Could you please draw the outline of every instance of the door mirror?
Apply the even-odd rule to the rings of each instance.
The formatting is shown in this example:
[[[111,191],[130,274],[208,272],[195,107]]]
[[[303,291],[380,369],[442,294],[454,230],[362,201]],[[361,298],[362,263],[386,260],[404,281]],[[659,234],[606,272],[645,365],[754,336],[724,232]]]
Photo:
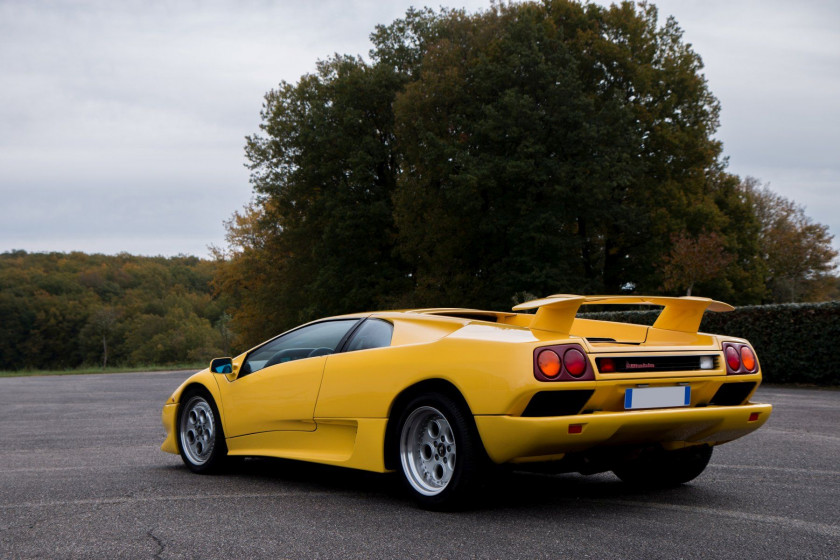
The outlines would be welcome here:
[[[216,358],[212,360],[210,366],[210,370],[212,373],[227,374],[232,373],[233,369],[232,358],[228,357],[224,357],[222,358]]]

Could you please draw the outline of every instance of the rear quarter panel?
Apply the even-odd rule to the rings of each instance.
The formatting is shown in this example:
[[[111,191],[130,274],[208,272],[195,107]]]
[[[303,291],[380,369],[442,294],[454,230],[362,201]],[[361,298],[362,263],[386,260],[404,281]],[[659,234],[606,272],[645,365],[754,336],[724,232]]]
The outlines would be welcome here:
[[[328,356],[322,384],[315,411],[315,418],[384,418],[389,416],[392,403],[403,390],[424,380],[441,379],[452,383],[463,395],[473,414],[507,414],[521,404],[516,403],[526,392],[529,396],[536,382],[532,370],[532,352],[538,341],[530,331],[489,325],[468,325],[447,336],[433,342],[409,344],[333,355]]]

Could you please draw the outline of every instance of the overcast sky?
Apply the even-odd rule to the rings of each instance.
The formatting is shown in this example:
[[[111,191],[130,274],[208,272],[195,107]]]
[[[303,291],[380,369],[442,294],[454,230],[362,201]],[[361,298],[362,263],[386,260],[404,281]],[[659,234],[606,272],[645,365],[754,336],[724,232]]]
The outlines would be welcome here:
[[[109,1],[61,2],[0,0],[0,209],[0,250],[63,251],[208,256],[208,245],[224,246],[224,221],[251,198],[243,153],[244,137],[257,131],[262,96],[282,80],[293,82],[313,69],[317,59],[340,53],[367,55],[372,28],[403,15],[411,0],[353,0],[189,2]],[[836,237],[840,228],[840,2],[803,1],[659,0],[660,19],[673,14],[706,64],[705,73],[723,108],[719,133],[733,173],[757,177],[778,192],[801,203],[812,218],[829,226]],[[487,1],[465,0],[446,5],[474,10],[489,6]]]

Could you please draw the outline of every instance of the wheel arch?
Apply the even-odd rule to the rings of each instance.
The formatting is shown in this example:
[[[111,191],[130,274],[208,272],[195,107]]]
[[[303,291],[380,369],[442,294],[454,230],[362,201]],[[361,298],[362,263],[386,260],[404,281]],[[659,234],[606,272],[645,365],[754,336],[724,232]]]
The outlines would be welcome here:
[[[437,378],[424,380],[406,388],[398,394],[391,404],[385,433],[383,450],[385,467],[390,470],[398,467],[396,460],[397,456],[398,440],[397,435],[398,425],[402,412],[412,399],[426,393],[436,393],[444,395],[455,401],[466,414],[472,424],[471,428],[480,443],[481,440],[474,422],[471,410],[466,400],[458,388],[452,382]]]
[[[173,394],[171,398],[177,405],[177,410],[174,429],[178,429],[178,420],[184,395],[190,392],[199,391],[203,391],[208,394],[213,399],[221,421],[223,429],[226,434],[227,425],[222,403],[221,394],[215,379],[211,373],[204,371],[196,374],[184,382]]]

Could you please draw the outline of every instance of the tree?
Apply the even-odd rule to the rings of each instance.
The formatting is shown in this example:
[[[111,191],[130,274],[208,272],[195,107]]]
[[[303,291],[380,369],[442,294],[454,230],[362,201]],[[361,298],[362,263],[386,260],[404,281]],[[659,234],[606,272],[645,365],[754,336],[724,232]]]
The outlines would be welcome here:
[[[145,345],[146,340],[127,340],[138,317],[165,317],[174,307],[182,308],[188,320],[185,329],[194,322],[199,335],[192,338],[203,350],[195,355],[203,361],[210,350],[217,352],[216,332],[211,326],[222,314],[224,305],[210,296],[215,263],[193,257],[139,257],[123,254],[112,256],[78,253],[30,253],[17,251],[0,254],[0,311],[4,318],[0,331],[0,358],[5,369],[65,369],[93,363],[106,367],[115,364],[130,365],[137,344]],[[190,361],[193,348],[186,343],[165,355],[148,347],[142,358],[146,364]],[[179,337],[177,321],[172,320],[168,337]]]
[[[753,177],[746,177],[742,183],[742,187],[751,200],[755,214],[761,227],[759,236],[760,254],[766,265],[765,281],[770,302],[817,301],[828,298],[836,283],[836,278],[832,274],[836,269],[836,259],[838,252],[830,245],[833,237],[828,231],[828,226],[815,222],[805,214],[805,209],[800,205],[776,193]]]
[[[102,307],[97,309],[89,316],[86,327],[83,331],[93,335],[100,339],[102,344],[102,368],[106,369],[108,360],[108,341],[113,335],[119,319],[119,311],[111,307]]]
[[[231,323],[240,344],[252,344],[285,328],[316,317],[375,307],[442,306],[508,307],[516,293],[616,292],[633,285],[637,291],[657,291],[664,281],[661,263],[671,252],[673,235],[714,235],[731,260],[702,286],[703,293],[741,303],[755,303],[763,296],[763,262],[756,258],[758,224],[737,178],[726,172],[720,143],[714,139],[720,109],[703,76],[701,59],[684,40],[673,17],[660,24],[654,6],[625,2],[608,8],[565,0],[500,4],[472,15],[462,10],[408,10],[406,17],[375,28],[369,63],[357,57],[335,55],[293,84],[284,82],[265,96],[260,133],[248,138],[246,152],[255,198],[228,223],[228,249],[218,251],[217,293],[235,294]]]
[[[387,295],[397,294],[406,277],[405,267],[393,253],[395,232],[391,200],[397,173],[392,105],[396,93],[405,79],[387,66],[371,66],[354,57],[338,56],[318,63],[316,73],[304,76],[297,84],[282,83],[266,95],[260,133],[247,139],[246,151],[256,198],[254,204],[228,224],[230,250],[219,255],[230,262],[230,268],[223,264],[217,286],[230,286],[237,282],[238,306],[234,308],[233,323],[242,343],[251,344],[301,322],[321,316],[381,306]]]
[[[420,68],[395,101],[397,136],[403,158],[395,199],[399,250],[412,265],[418,303],[506,306],[514,293],[523,290],[541,294],[555,291],[614,292],[631,283],[644,292],[657,289],[662,281],[656,262],[669,253],[671,235],[687,230],[697,234],[702,228],[726,238],[729,219],[717,202],[719,188],[733,190],[736,185],[716,180],[721,171],[720,144],[712,137],[718,125],[718,105],[701,73],[701,58],[682,42],[682,32],[672,18],[658,28],[656,8],[625,3],[609,8],[560,1],[501,5],[468,17],[461,12],[445,12],[438,18],[433,40],[421,44],[425,51]],[[409,34],[403,50],[414,43]],[[730,197],[731,204],[747,204]]]
[[[670,254],[663,259],[664,289],[668,291],[679,291],[685,289],[685,296],[691,296],[695,285],[714,279],[722,273],[733,259],[725,251],[721,237],[715,233],[703,232],[696,237],[692,237],[683,233],[672,236],[672,248]]]

